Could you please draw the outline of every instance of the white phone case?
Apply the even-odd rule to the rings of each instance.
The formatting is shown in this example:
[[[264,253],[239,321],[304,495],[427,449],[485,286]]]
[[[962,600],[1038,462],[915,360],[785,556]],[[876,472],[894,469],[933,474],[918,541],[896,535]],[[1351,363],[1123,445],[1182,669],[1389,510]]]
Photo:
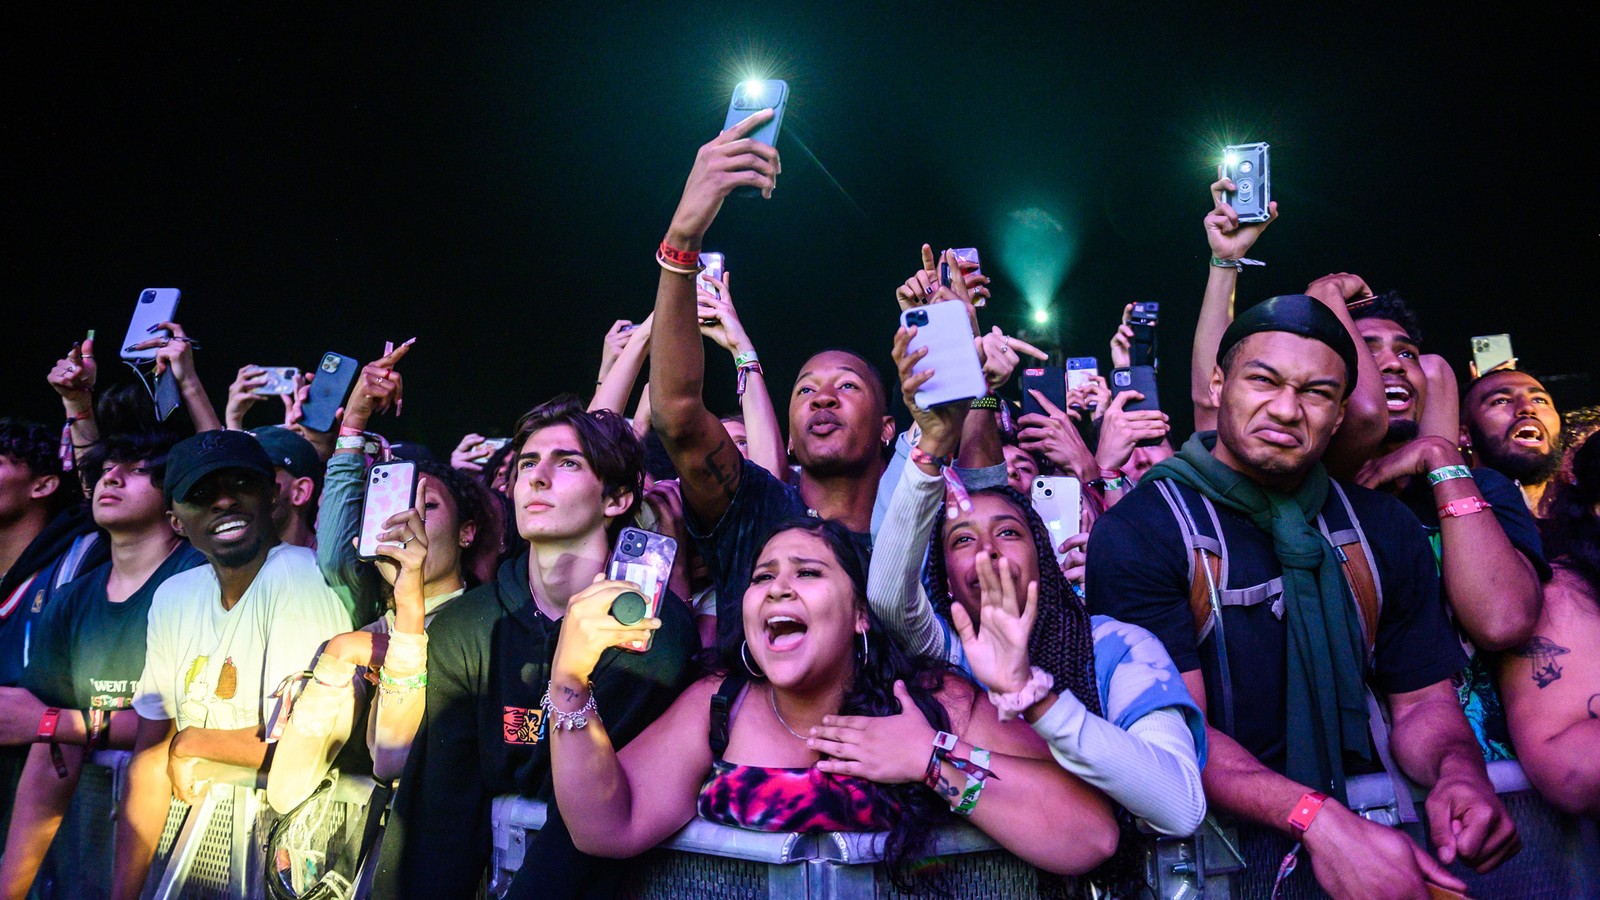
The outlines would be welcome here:
[[[384,530],[384,523],[392,516],[413,507],[416,475],[416,464],[407,460],[376,464],[368,471],[358,548],[358,558],[371,561],[380,557],[377,551],[378,537]]]
[[[1078,479],[1070,476],[1040,476],[1035,478],[1031,492],[1031,502],[1049,531],[1058,564],[1066,557],[1060,548],[1067,539],[1079,533],[1081,529],[1082,487]]]
[[[904,327],[917,326],[917,332],[910,342],[908,350],[913,352],[927,346],[930,352],[913,367],[918,373],[931,369],[936,373],[916,394],[915,400],[919,407],[928,409],[949,403],[986,396],[987,390],[967,310],[961,301],[951,300],[926,305],[903,311],[899,319]]]

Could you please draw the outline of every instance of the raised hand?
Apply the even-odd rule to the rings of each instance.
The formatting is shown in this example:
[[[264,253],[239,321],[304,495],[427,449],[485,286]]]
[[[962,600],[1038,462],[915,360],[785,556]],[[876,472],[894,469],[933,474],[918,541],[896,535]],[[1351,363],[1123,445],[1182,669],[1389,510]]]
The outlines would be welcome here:
[[[383,356],[364,367],[347,402],[343,423],[345,427],[364,429],[372,416],[394,409],[398,415],[403,407],[403,380],[395,367],[416,341],[414,337],[387,351]]]
[[[606,580],[602,572],[591,585],[571,598],[561,622],[560,635],[551,667],[552,699],[564,708],[573,709],[575,700],[581,700],[581,694],[604,650],[626,643],[646,641],[661,624],[660,618],[645,618],[632,625],[624,625],[611,615],[610,608],[617,597],[626,592],[645,593],[639,585],[624,581]],[[572,697],[556,696],[571,691]]]
[[[1023,340],[1005,335],[997,325],[990,332],[975,338],[987,387],[992,392],[1005,385],[1011,378],[1020,362],[1020,354],[1026,354],[1041,361],[1048,361],[1048,354]]]
[[[1131,366],[1131,345],[1133,338],[1133,332],[1129,322],[1133,306],[1131,302],[1124,307],[1121,323],[1110,341],[1110,356],[1113,367],[1120,368]]]
[[[1098,466],[1105,470],[1120,470],[1128,463],[1139,441],[1157,441],[1168,435],[1169,427],[1167,414],[1156,410],[1139,410],[1129,411],[1125,409],[1128,402],[1143,399],[1142,393],[1130,390],[1115,395],[1105,412],[1101,425],[1098,447],[1095,455]]]
[[[1317,279],[1306,288],[1305,293],[1337,309],[1338,305],[1346,305],[1349,301],[1368,299],[1374,296],[1372,290],[1360,276],[1349,273],[1333,273]]]
[[[904,401],[921,431],[920,448],[936,457],[947,456],[954,452],[959,442],[963,421],[970,406],[969,401],[946,404],[930,410],[919,407],[915,402],[916,394],[936,373],[930,368],[918,373],[913,368],[930,352],[927,346],[911,352],[908,345],[918,330],[915,326],[898,328],[893,342],[892,353],[898,372]]]
[[[244,417],[250,408],[262,398],[253,392],[264,385],[269,380],[265,368],[253,365],[245,365],[239,369],[235,379],[230,385],[224,415],[225,427],[231,430],[243,430]]]
[[[1027,646],[1038,612],[1038,582],[1031,582],[1022,587],[1020,573],[1002,556],[996,564],[988,553],[980,552],[974,561],[981,592],[979,618],[981,627],[975,627],[967,610],[958,603],[951,605],[951,619],[974,676],[997,693],[1010,693],[1024,688],[1032,677]]]
[[[1269,218],[1266,222],[1241,224],[1235,211],[1225,200],[1224,193],[1235,189],[1234,182],[1224,177],[1212,184],[1210,189],[1215,204],[1212,212],[1205,217],[1204,226],[1212,255],[1221,260],[1236,260],[1246,257],[1256,240],[1278,215],[1278,204],[1274,201],[1269,203]]]
[[[380,558],[396,568],[394,595],[397,630],[421,634],[423,624],[425,573],[429,542],[425,526],[428,478],[419,476],[415,489],[415,502],[413,508],[394,514],[385,521],[375,549]]]
[[[451,467],[458,470],[474,472],[481,472],[485,463],[493,454],[494,450],[486,442],[484,436],[474,433],[469,433],[463,437],[451,454]]]
[[[92,406],[94,389],[97,379],[97,366],[93,353],[93,339],[87,339],[82,342],[76,343],[65,357],[57,361],[47,377],[47,381],[62,399],[69,411],[75,413],[89,410]]]
[[[154,373],[160,375],[171,369],[173,376],[180,381],[186,381],[194,377],[193,356],[194,341],[187,336],[182,326],[174,322],[157,323],[155,329],[168,331],[171,337],[158,337],[145,340],[131,346],[129,350],[157,349]]]
[[[737,187],[757,187],[764,198],[770,198],[781,169],[781,161],[775,148],[751,139],[747,136],[770,120],[775,113],[768,109],[759,111],[724,131],[698,151],[668,233],[668,242],[673,246],[685,250],[698,250],[704,235],[729,194]]]
[[[597,380],[603,380],[614,364],[618,356],[628,343],[633,324],[630,320],[620,319],[615,321],[604,337],[602,343],[602,356]]]
[[[716,287],[719,295],[703,290],[697,290],[698,317],[701,333],[725,350],[736,356],[752,349],[752,344],[743,326],[732,300],[730,291],[731,273],[725,271],[721,279],[709,277],[705,279]]]
[[[1097,474],[1094,470],[1095,458],[1077,429],[1069,420],[1069,414],[1058,408],[1039,391],[1030,389],[1030,393],[1046,414],[1030,413],[1018,418],[1018,444],[1022,449],[1047,459],[1059,468],[1082,480],[1092,480]]]

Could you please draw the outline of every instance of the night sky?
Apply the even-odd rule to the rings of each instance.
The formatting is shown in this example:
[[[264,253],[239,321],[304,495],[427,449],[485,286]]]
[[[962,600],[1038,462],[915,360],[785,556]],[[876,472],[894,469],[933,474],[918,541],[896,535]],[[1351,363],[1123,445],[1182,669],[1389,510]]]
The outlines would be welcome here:
[[[1459,3],[1424,14],[1393,2],[1362,13],[1343,3],[1302,11],[1187,2],[1169,5],[921,4],[871,8],[760,4],[631,9],[624,5],[200,5],[154,13],[141,4],[13,6],[4,27],[8,304],[14,328],[0,378],[6,412],[58,423],[61,411],[43,376],[87,327],[101,334],[103,378],[130,377],[112,358],[140,288],[181,287],[180,320],[202,346],[197,362],[220,413],[227,385],[244,362],[311,368],[325,349],[373,359],[386,339],[419,338],[406,363],[406,416],[376,426],[447,453],[464,430],[504,435],[518,413],[560,391],[591,389],[602,335],[615,317],[642,318],[652,305],[658,272],[651,253],[666,228],[697,146],[717,133],[734,83],[753,75],[787,79],[792,95],[779,145],[785,168],[773,201],[730,200],[706,242],[727,254],[734,294],[783,409],[794,371],[809,352],[831,344],[866,351],[888,371],[894,287],[918,266],[918,247],[978,246],[995,286],[986,322],[1019,330],[1031,299],[1050,301],[1067,352],[1101,357],[1125,301],[1160,300],[1163,405],[1186,421],[1188,341],[1208,269],[1201,222],[1221,145],[1258,139],[1272,143],[1273,191],[1283,213],[1251,254],[1270,264],[1243,277],[1240,304],[1294,291],[1326,272],[1350,271],[1406,294],[1422,312],[1426,346],[1465,368],[1469,335],[1510,331],[1525,368],[1581,375],[1558,388],[1563,405],[1593,402],[1597,240],[1597,7],[1500,5],[1492,18]],[[731,360],[708,346],[712,409],[733,409]],[[249,422],[271,422],[281,409],[271,400]]]

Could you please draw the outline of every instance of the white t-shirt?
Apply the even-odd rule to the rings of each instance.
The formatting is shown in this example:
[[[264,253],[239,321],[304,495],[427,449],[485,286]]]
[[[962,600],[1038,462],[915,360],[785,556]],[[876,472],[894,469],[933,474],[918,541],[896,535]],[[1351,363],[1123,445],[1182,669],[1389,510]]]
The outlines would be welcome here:
[[[226,611],[221,604],[221,588],[212,565],[204,565],[173,576],[158,588],[149,611],[146,662],[133,702],[134,710],[147,719],[176,719],[176,728],[235,729],[258,725],[269,719],[278,702],[271,697],[285,676],[309,668],[324,641],[351,628],[349,616],[337,595],[326,585],[312,550],[282,543],[269,551],[266,561],[238,603]]]

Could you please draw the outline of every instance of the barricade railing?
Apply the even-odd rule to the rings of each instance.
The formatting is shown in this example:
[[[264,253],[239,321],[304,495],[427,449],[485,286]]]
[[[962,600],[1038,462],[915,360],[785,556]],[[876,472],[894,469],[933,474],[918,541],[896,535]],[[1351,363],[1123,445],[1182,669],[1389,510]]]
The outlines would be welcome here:
[[[706,899],[771,897],[842,898],[904,896],[883,868],[883,833],[765,833],[727,827],[696,819],[660,846],[629,865],[624,887],[625,897]],[[174,801],[145,893],[146,898],[264,898],[266,834],[275,818],[247,776],[238,783],[214,783],[195,810]],[[1518,825],[1524,850],[1496,871],[1480,876],[1458,865],[1452,869],[1467,881],[1473,898],[1600,898],[1600,823],[1560,814],[1537,796],[1516,762],[1490,763],[1490,779]],[[1149,865],[1161,898],[1265,898],[1289,839],[1267,829],[1223,827],[1187,844],[1169,839],[1157,840]],[[99,752],[85,769],[71,809],[51,853],[62,862],[45,868],[41,894],[52,898],[103,897],[109,893],[116,798],[120,796],[129,753]],[[959,822],[939,828],[930,839],[932,862],[959,896],[1034,897],[1061,888],[974,828]],[[544,826],[545,805],[519,796],[494,800],[490,893],[502,894],[524,861],[528,834]],[[1371,819],[1390,826],[1397,822],[1392,782],[1384,774],[1350,779],[1351,807]],[[334,799],[345,811],[327,822],[331,831],[358,832],[372,784],[369,778],[340,777]],[[1304,863],[1284,887],[1289,898],[1320,896],[1310,866]]]

